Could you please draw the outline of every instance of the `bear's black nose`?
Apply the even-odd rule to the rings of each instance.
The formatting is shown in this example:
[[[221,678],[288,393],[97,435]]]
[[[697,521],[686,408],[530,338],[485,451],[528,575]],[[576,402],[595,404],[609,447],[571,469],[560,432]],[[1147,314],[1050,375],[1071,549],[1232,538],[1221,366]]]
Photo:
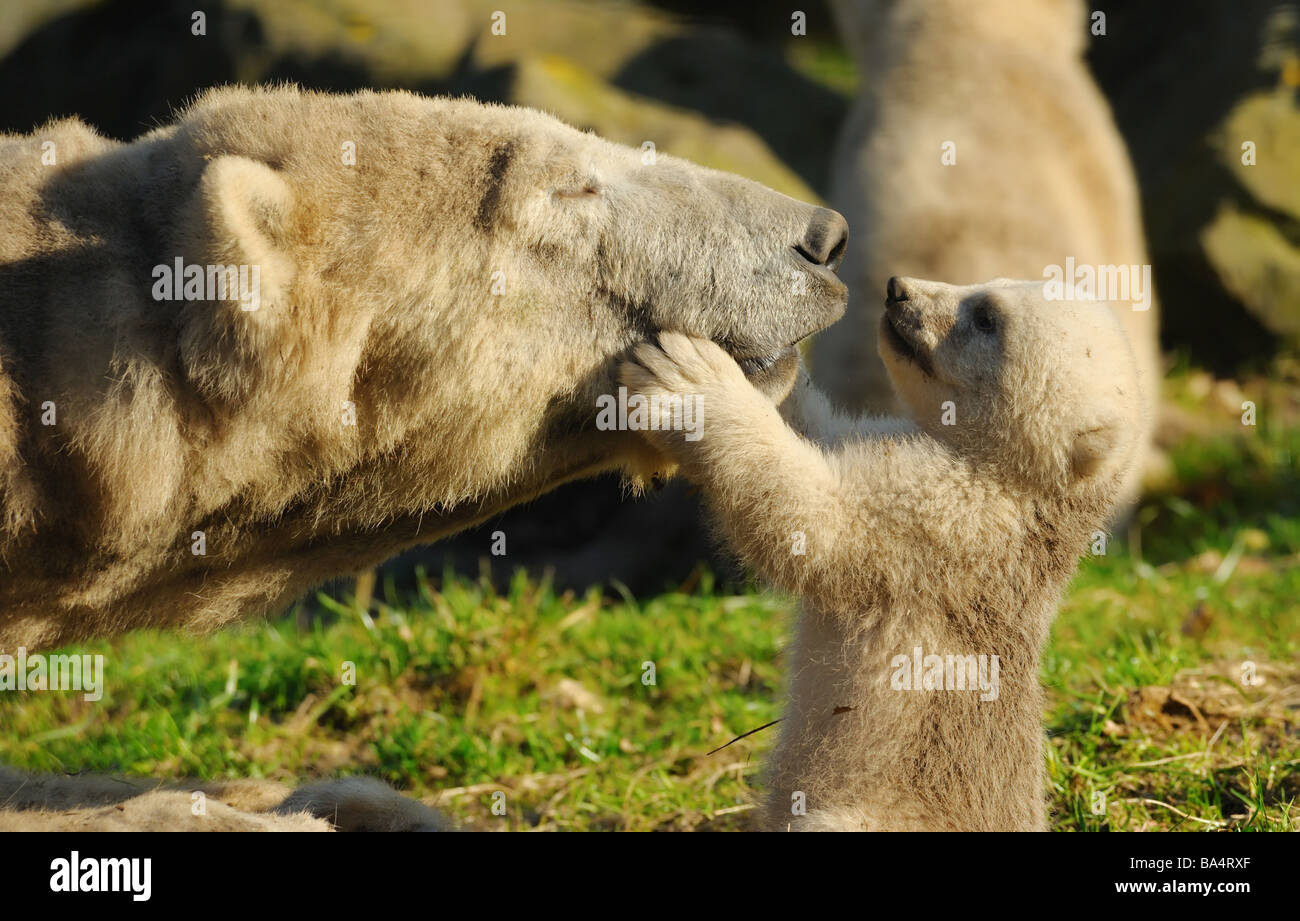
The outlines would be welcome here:
[[[910,299],[906,288],[902,280],[896,276],[888,278],[887,287],[887,300],[895,302],[906,301]]]
[[[838,212],[825,208],[817,208],[814,213],[805,234],[804,240],[794,248],[806,259],[815,264],[825,266],[833,271],[838,268],[846,249],[849,231],[846,219]]]

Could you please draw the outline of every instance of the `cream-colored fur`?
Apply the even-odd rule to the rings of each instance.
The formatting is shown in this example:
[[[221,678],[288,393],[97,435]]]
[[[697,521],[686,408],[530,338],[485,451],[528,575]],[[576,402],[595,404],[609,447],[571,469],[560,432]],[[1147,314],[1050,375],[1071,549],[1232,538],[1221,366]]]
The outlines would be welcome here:
[[[340,831],[450,831],[450,825],[440,813],[414,799],[405,797],[371,777],[352,777],[314,783],[292,791],[282,784],[258,780],[167,782],[137,778],[122,779],[93,775],[28,775],[0,766],[0,831]]]
[[[376,779],[364,777],[352,777],[309,785],[295,791],[277,807],[276,812],[281,815],[291,816],[305,813],[329,821],[335,829],[348,832],[449,831],[454,827],[442,814],[418,801],[402,796]]]
[[[805,600],[789,659],[790,700],[770,766],[763,824],[770,829],[1023,830],[1045,828],[1039,656],[1061,593],[1091,537],[1114,507],[1143,437],[1136,364],[1124,333],[1107,304],[1045,302],[1041,283],[1000,281],[965,287],[901,278],[881,326],[880,350],[910,419],[849,419],[835,415],[805,378],[787,404],[786,421],[716,345],[677,335],[660,336],[661,347],[640,346],[622,373],[629,386],[647,395],[700,394],[705,410],[702,437],[689,442],[676,431],[650,434],[704,490],[724,540],[765,578]],[[924,655],[986,657],[989,678],[997,655],[996,694],[954,689],[922,690],[896,689],[897,656],[911,658],[918,647]]]
[[[143,626],[213,628],[250,614],[273,612],[312,586],[474,523],[573,478],[620,467],[636,475],[657,461],[633,433],[595,430],[595,397],[615,390],[615,364],[627,346],[660,330],[678,330],[721,342],[774,397],[788,391],[798,362],[791,344],[839,317],[846,291],[831,271],[843,247],[844,219],[739,178],[610,143],[534,111],[395,92],[348,95],[233,87],[206,92],[172,123],[125,145],[106,139],[76,120],[53,121],[29,135],[0,137],[0,649],[42,647]],[[261,305],[249,311],[230,293],[176,301],[155,300],[156,269],[183,264],[258,266]]]
[[[1113,118],[1083,59],[1090,21],[1081,0],[840,0],[833,4],[840,31],[858,64],[861,91],[839,137],[833,159],[831,199],[855,228],[842,269],[852,293],[845,319],[830,332],[814,340],[810,357],[814,379],[834,402],[854,410],[896,410],[886,370],[874,351],[874,339],[885,282],[892,275],[907,275],[969,285],[994,276],[1040,279],[1048,265],[1149,265],[1134,174]],[[1145,395],[1147,432],[1153,430],[1159,398],[1158,306],[1153,295],[1149,309],[1136,312],[1128,302],[1114,305],[1132,343]],[[940,157],[947,142],[954,144],[955,165],[944,165]]]

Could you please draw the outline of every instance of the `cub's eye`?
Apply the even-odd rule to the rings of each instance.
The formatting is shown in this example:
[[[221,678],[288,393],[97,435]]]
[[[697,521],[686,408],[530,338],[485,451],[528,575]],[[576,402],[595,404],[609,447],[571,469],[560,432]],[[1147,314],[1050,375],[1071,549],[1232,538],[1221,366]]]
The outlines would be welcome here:
[[[992,333],[996,331],[997,325],[997,316],[992,306],[985,302],[976,306],[973,315],[973,324],[976,329],[985,333]]]

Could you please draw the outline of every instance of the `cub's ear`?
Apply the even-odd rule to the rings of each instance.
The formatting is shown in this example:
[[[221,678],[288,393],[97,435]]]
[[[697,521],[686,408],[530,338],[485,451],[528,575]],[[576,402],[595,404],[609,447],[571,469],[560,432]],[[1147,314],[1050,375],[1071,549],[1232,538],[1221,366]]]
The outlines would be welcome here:
[[[1117,452],[1120,446],[1122,433],[1119,423],[1112,421],[1108,421],[1077,432],[1074,437],[1070,452],[1070,457],[1073,473],[1077,480],[1095,475],[1104,464],[1106,460]]]
[[[282,340],[293,328],[287,321],[288,295],[296,271],[288,231],[294,193],[283,177],[270,166],[244,157],[226,155],[213,160],[205,166],[196,189],[180,215],[184,280],[177,280],[178,293],[183,292],[180,352],[191,379],[206,396],[237,400],[257,384],[267,357],[290,351]]]

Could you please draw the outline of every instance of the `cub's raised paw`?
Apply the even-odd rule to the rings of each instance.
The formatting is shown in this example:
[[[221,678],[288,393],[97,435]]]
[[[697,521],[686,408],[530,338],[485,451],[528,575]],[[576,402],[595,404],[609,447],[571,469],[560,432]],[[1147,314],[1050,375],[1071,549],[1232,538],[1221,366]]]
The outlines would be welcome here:
[[[655,393],[690,395],[719,392],[729,387],[742,386],[748,388],[749,384],[734,359],[712,341],[690,337],[677,332],[661,332],[657,344],[642,343],[633,348],[631,357],[622,365],[621,380],[629,389],[649,395]]]

